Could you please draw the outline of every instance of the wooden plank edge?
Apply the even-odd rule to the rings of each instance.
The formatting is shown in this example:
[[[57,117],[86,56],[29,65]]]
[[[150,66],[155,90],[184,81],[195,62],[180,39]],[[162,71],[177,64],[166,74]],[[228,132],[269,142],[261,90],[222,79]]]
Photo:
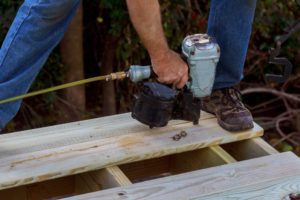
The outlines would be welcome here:
[[[258,137],[259,138],[252,138],[249,140],[253,140],[251,141],[261,147],[264,151],[271,155],[272,154],[280,153],[278,151],[264,140],[262,138]]]
[[[58,134],[56,130],[60,130],[60,132],[64,132],[70,130],[75,130],[79,128],[86,128],[104,126],[110,127],[115,125],[117,122],[122,123],[132,123],[141,125],[141,123],[131,118],[131,113],[123,113],[121,114],[107,116],[96,118],[85,120],[73,122],[61,124],[38,128],[9,133],[10,134],[4,134],[0,135],[1,140],[12,139],[12,140],[19,139],[25,140],[26,139],[33,137],[37,137],[46,136],[50,134],[51,136]],[[209,113],[202,111],[201,110],[201,115],[199,120],[205,120],[213,118],[215,118],[215,116]],[[190,123],[190,122],[182,120],[171,120],[168,125],[172,125],[171,126],[184,123]],[[130,120],[127,119],[130,118]]]
[[[300,194],[300,176],[295,177],[290,177],[284,178],[277,180],[275,180],[268,182],[259,183],[255,185],[238,188],[236,189],[210,195],[197,198],[197,197],[192,200],[215,200],[234,199],[261,200],[292,200],[288,197],[292,194]]]
[[[117,187],[122,186],[126,186],[131,184],[130,180],[128,179],[118,166],[111,166],[113,167],[108,167],[103,169],[76,175],[75,192],[76,194],[80,194],[98,191],[105,189]]]
[[[297,193],[300,189],[300,160],[296,155],[290,152],[285,153],[276,154],[250,160],[230,164],[173,176],[135,184],[130,186],[112,189],[65,199],[66,200],[78,200],[97,199],[108,200],[112,199],[116,200],[127,199],[135,200],[133,199],[177,200],[186,199],[188,198],[202,200],[207,200],[207,197],[213,197],[217,194],[228,194],[230,199],[230,194],[233,191],[247,190],[246,195],[248,191],[255,193],[256,190],[262,190],[262,193],[267,192],[263,190],[267,185],[275,183],[275,191],[277,187],[277,183],[287,183],[282,188],[290,188],[289,193]],[[253,199],[257,199],[258,195],[253,195]],[[278,197],[274,198],[267,198],[263,200],[272,199],[276,199]],[[210,198],[220,200],[225,198]],[[235,199],[245,199],[243,198],[232,198]]]
[[[250,138],[247,140],[239,141],[231,143],[221,145],[223,149],[229,153],[234,158],[239,161],[244,160],[270,155],[280,153],[276,150],[261,138],[259,137],[253,137],[255,138]]]
[[[236,159],[235,159],[227,152],[220,146],[218,145],[214,146],[210,146],[209,148],[221,158],[227,163],[232,163],[237,162]]]

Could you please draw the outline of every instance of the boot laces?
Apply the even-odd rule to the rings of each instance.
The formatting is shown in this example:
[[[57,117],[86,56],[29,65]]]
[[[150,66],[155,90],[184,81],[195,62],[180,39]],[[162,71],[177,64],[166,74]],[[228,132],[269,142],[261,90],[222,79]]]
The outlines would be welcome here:
[[[241,96],[242,96],[239,90],[233,87],[229,87],[231,88],[226,88],[222,90],[223,94],[223,102],[225,101],[229,103],[232,107],[238,110],[243,110],[244,108],[244,107],[241,100]]]

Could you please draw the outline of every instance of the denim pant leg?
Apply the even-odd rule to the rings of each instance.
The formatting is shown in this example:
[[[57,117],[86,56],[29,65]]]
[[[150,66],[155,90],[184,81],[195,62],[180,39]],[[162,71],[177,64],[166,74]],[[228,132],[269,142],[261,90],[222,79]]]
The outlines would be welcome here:
[[[26,93],[35,78],[51,52],[63,37],[63,35],[75,12],[80,3],[80,0],[25,0],[25,1],[20,8],[0,49],[0,99],[5,99],[14,96]],[[19,109],[20,105],[20,101],[0,105],[0,130],[13,118]]]
[[[221,53],[220,60],[217,66],[216,78],[215,80],[214,89],[219,89],[232,86],[238,84],[243,77],[243,71],[249,40],[251,33],[256,4],[256,0],[211,0],[211,5],[208,26],[208,33],[215,37],[221,49]]]

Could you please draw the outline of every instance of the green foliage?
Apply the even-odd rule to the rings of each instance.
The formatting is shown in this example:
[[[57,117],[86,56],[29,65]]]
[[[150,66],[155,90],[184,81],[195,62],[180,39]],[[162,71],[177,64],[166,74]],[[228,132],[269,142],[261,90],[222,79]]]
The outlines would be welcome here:
[[[102,0],[104,1],[100,1],[100,6],[101,6],[107,11],[108,15],[106,16],[105,16],[109,21],[108,32],[112,34],[116,37],[121,37],[123,28],[124,28],[128,25],[129,19],[126,9],[125,1],[111,0]]]
[[[50,87],[51,87],[64,83],[64,69],[62,64],[61,63],[61,58],[58,49],[56,49],[49,57],[47,62],[39,74],[37,78],[37,81],[34,82],[30,89],[30,91],[35,91]],[[48,93],[43,95],[43,98],[40,98],[44,103],[48,104],[52,104],[54,101],[55,97],[55,93]]]
[[[202,32],[202,33],[206,32],[206,29],[208,17],[208,8],[200,5],[199,1],[169,1],[165,0],[167,1],[162,1],[162,15],[163,25],[168,42],[171,48],[180,51],[181,42],[186,35],[189,34]]]
[[[276,0],[268,0],[264,1],[257,1],[257,5],[256,14],[253,26],[252,39],[249,46],[248,57],[246,66],[246,70],[251,69],[249,73],[250,80],[247,76],[245,80],[255,82],[259,80],[264,83],[263,72],[274,73],[282,73],[282,66],[274,65],[267,64],[269,56],[268,51],[271,47],[275,47],[275,42],[278,37],[285,34],[292,26],[296,21],[300,19],[300,14],[299,10],[300,8],[295,0],[284,1]],[[300,33],[299,31],[282,45],[281,55],[286,57],[293,63],[295,72],[299,71],[300,67],[299,58],[297,61],[297,55],[299,51],[300,47]]]
[[[21,3],[21,1],[19,0],[13,0],[15,1],[7,0],[1,0],[0,3],[0,17],[1,15],[0,22],[0,42],[3,41],[4,38],[14,17],[18,7]]]

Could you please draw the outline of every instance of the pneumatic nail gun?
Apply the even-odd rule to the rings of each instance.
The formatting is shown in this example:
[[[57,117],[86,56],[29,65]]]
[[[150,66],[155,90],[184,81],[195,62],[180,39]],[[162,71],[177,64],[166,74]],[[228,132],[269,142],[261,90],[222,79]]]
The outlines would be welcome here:
[[[198,124],[200,116],[201,104],[200,98],[210,95],[214,83],[216,68],[220,55],[220,49],[214,38],[206,34],[195,34],[186,37],[182,43],[182,53],[189,67],[189,80],[184,88],[180,90],[173,89],[163,84],[155,82],[142,82],[146,79],[149,79],[153,73],[151,66],[131,66],[126,75],[134,82],[138,84],[139,88],[138,93],[134,95],[134,99],[132,107],[132,117],[152,128],[153,127],[161,127],[166,126],[169,120],[174,119],[179,119],[191,121],[195,124]]]

